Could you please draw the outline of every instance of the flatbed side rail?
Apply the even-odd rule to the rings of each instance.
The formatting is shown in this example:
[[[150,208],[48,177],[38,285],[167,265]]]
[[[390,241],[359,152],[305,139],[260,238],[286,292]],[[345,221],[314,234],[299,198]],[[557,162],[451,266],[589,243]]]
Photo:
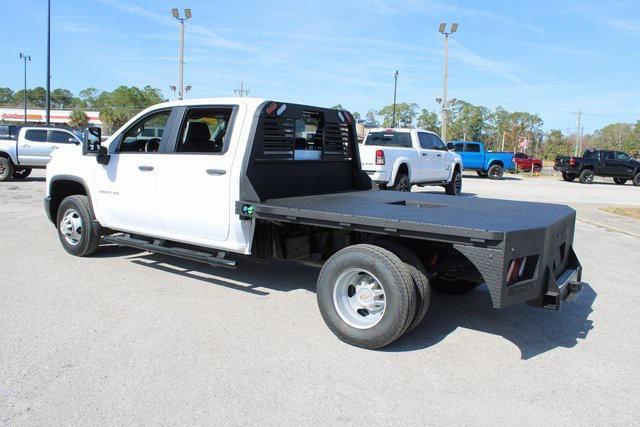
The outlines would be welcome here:
[[[361,221],[353,221],[354,217],[347,215],[336,214],[326,215],[326,213],[282,207],[250,202],[236,202],[236,214],[245,220],[258,219],[323,227],[342,230],[347,230],[399,237],[403,237],[464,245],[486,247],[493,247],[500,246],[504,239],[503,234],[478,231],[481,237],[473,237],[465,236],[463,232],[453,227],[439,227],[443,231],[437,232],[427,230],[427,226],[422,223],[404,222],[376,218],[360,217]]]

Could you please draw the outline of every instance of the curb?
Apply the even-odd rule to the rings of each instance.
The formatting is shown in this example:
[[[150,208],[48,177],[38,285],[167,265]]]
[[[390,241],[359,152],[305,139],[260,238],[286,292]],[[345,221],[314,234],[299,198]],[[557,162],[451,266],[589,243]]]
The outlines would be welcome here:
[[[607,230],[617,232],[628,235],[633,237],[640,238],[640,234],[635,233],[624,230],[619,228],[604,224],[594,221],[581,218],[576,218],[580,221],[602,228],[607,229]]]

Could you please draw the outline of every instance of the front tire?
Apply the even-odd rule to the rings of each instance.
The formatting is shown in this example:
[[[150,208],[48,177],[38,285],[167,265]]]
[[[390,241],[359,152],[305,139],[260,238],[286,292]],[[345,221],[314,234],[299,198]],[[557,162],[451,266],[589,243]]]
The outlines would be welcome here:
[[[61,203],[57,212],[57,226],[59,239],[64,249],[69,253],[76,256],[83,257],[93,254],[98,248],[100,237],[97,232],[94,222],[95,219],[88,201],[88,197],[83,195],[73,195],[65,198]]]
[[[411,184],[410,183],[409,178],[406,174],[402,173],[398,173],[394,184],[391,188],[391,190],[395,191],[404,192],[409,192],[411,188]]]
[[[562,178],[563,180],[568,182],[572,182],[576,179],[576,175],[570,173],[564,172],[562,172]]]
[[[457,169],[455,169],[452,177],[449,183],[444,186],[446,194],[449,195],[453,195],[457,196],[461,194],[462,186],[462,176],[461,172]]]
[[[594,177],[594,173],[591,169],[586,169],[581,172],[581,173],[579,177],[579,181],[584,184],[592,184],[593,182]]]
[[[389,251],[380,247],[366,244],[358,244],[341,249],[326,261],[320,272],[317,284],[317,299],[320,312],[326,324],[339,339],[354,346],[370,349],[380,348],[393,342],[402,335],[413,320],[416,306],[416,291],[413,282],[402,261],[395,255]]]
[[[640,172],[639,172],[634,176],[633,181],[633,185],[636,186],[640,186]]]
[[[15,169],[12,175],[14,179],[25,179],[31,174],[32,170],[31,168],[17,168],[19,169]]]
[[[3,181],[7,180],[11,177],[13,176],[14,170],[14,166],[11,160],[3,157],[0,157],[0,182]]]
[[[488,178],[494,180],[500,180],[503,178],[504,170],[502,166],[497,164],[493,164],[489,169],[488,172]]]
[[[624,185],[627,181],[627,179],[625,178],[613,178],[614,182],[618,185]]]

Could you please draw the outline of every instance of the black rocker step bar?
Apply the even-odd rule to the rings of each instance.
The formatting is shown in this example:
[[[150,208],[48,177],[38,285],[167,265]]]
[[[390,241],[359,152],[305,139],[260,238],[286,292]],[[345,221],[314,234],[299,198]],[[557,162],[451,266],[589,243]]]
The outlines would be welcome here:
[[[103,236],[102,239],[104,242],[111,243],[121,246],[125,246],[160,254],[186,259],[211,265],[229,268],[235,268],[238,261],[225,258],[226,253],[220,250],[217,256],[210,253],[179,247],[171,247],[166,245],[166,241],[160,240],[156,240],[149,242],[145,240],[132,237],[128,234],[123,235],[115,235]]]

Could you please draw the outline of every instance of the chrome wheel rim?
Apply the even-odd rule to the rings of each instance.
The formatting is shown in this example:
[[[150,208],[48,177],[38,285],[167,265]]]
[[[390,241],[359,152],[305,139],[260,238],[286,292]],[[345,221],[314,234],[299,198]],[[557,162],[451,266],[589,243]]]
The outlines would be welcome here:
[[[502,175],[502,170],[498,168],[494,168],[491,173],[492,177],[496,178],[500,178]]]
[[[378,324],[384,315],[386,304],[386,294],[380,282],[371,272],[361,269],[353,268],[345,271],[336,279],[333,292],[333,301],[335,309],[343,321],[354,328],[361,329],[369,329]]]
[[[64,214],[62,219],[60,223],[60,232],[67,243],[74,246],[79,244],[81,240],[82,226],[82,220],[78,212],[73,209],[67,209]]]
[[[0,175],[4,175],[6,173],[7,169],[6,165],[4,163],[0,163]]]

